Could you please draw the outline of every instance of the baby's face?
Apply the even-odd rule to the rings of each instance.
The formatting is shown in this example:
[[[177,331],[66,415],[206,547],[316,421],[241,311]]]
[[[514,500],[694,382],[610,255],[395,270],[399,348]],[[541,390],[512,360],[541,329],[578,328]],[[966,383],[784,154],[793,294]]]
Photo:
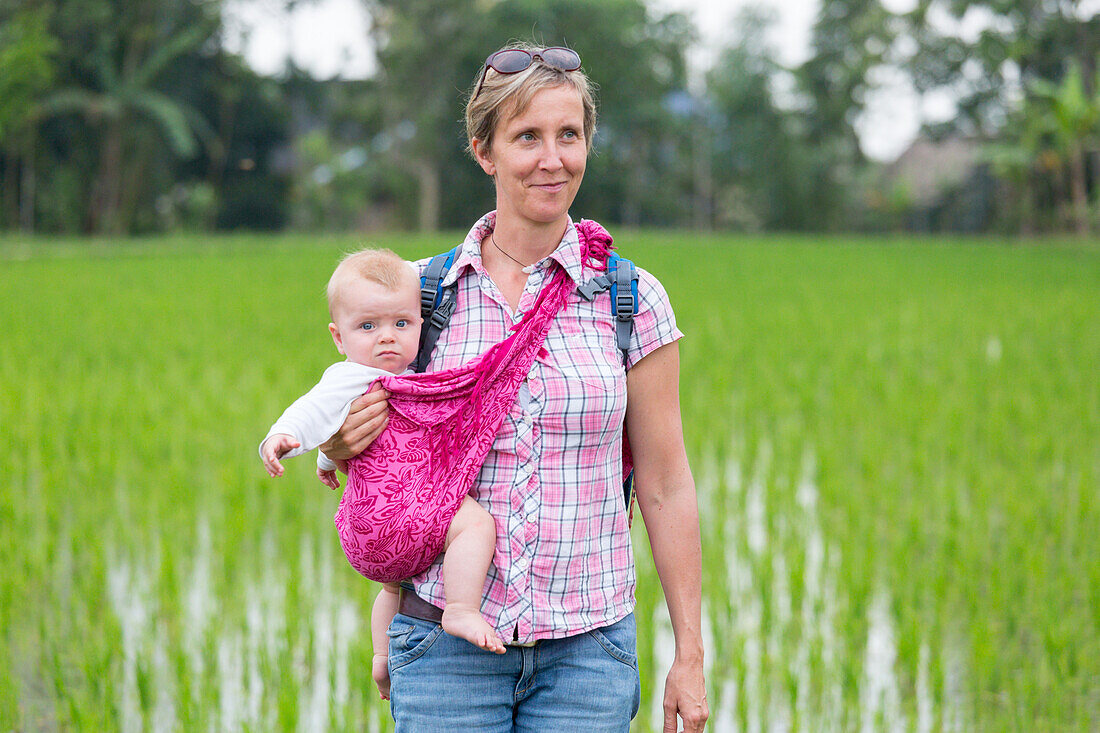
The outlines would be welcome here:
[[[408,287],[393,291],[378,283],[362,279],[345,284],[333,309],[334,321],[329,327],[338,350],[351,361],[397,374],[406,370],[409,364],[415,360],[418,348],[421,325],[419,288]]]

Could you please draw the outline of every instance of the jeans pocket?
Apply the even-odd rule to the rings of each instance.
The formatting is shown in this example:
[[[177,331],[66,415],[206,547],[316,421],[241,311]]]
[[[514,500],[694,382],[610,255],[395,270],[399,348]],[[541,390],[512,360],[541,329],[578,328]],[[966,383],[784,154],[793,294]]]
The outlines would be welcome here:
[[[417,659],[429,649],[442,632],[442,627],[438,624],[397,614],[386,631],[389,638],[389,668],[391,672]]]
[[[637,669],[636,641],[636,627],[633,613],[623,619],[609,626],[593,630],[588,633],[604,650],[608,655],[620,662],[632,668]]]

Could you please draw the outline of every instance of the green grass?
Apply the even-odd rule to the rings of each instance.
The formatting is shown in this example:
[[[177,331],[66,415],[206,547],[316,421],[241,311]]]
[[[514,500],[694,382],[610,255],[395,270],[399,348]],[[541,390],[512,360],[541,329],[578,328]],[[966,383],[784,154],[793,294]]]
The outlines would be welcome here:
[[[911,730],[1094,730],[1100,719],[1100,249],[1068,242],[1018,246],[986,241],[702,237],[672,232],[618,232],[623,253],[663,279],[682,327],[682,397],[686,435],[702,504],[710,697],[715,731],[779,723],[804,730],[904,727]],[[268,479],[254,451],[268,425],[334,358],[321,291],[339,252],[363,244],[354,237],[235,237],[110,242],[0,240],[0,246],[0,560],[0,730],[125,729],[175,720],[177,729],[388,729],[388,712],[371,693],[367,612],[374,588],[347,567],[331,524],[338,497],[313,480],[310,460],[291,461],[283,480]],[[638,526],[640,651],[645,699],[635,728],[652,729],[669,635],[642,529]],[[454,234],[429,238],[389,235],[371,239],[412,257],[451,247]]]

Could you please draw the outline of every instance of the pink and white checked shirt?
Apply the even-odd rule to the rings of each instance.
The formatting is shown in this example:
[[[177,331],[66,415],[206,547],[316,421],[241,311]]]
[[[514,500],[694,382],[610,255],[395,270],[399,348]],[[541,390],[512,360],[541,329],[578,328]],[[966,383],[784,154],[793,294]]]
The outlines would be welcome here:
[[[622,428],[626,407],[626,380],[607,293],[588,303],[575,293],[550,327],[543,354],[536,359],[485,461],[471,495],[497,520],[497,544],[482,603],[483,613],[505,640],[529,641],[570,636],[614,623],[633,611],[635,580],[632,549],[622,494]],[[458,282],[457,307],[436,346],[428,372],[459,366],[508,336],[510,328],[533,303],[546,278],[550,260],[556,260],[579,285],[600,273],[581,264],[580,245],[572,221],[556,251],[533,266],[516,314],[484,270],[479,245],[496,223],[491,211],[471,229],[443,284]],[[653,276],[639,268],[639,307],[627,359],[629,367],[652,351],[681,337],[665,290]],[[443,607],[442,556],[427,571],[411,580],[419,596]],[[429,260],[417,262],[422,271]]]

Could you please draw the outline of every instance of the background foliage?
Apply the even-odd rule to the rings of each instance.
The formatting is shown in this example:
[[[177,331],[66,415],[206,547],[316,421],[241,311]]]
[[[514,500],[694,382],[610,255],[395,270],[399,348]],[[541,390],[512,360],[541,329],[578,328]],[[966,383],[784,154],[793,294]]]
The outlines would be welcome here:
[[[225,0],[3,0],[0,14],[0,227],[51,232],[120,234],[174,229],[460,227],[491,204],[491,187],[463,152],[462,101],[488,52],[517,37],[574,46],[600,87],[601,127],[576,211],[611,223],[747,230],[935,229],[1092,232],[1100,218],[1100,94],[1097,87],[1100,17],[1075,3],[920,0],[909,13],[892,13],[878,0],[822,0],[807,61],[785,68],[768,42],[769,15],[751,7],[729,28],[727,46],[702,73],[692,74],[684,58],[698,36],[685,16],[655,11],[640,0],[365,0],[379,72],[370,80],[315,79],[290,65],[276,77],[260,77],[225,47]],[[886,73],[900,74],[921,94],[946,96],[955,102],[955,116],[925,127],[925,141],[957,140],[970,154],[945,166],[959,172],[915,183],[910,171],[938,167],[917,155],[886,166],[866,159],[856,129],[868,99]]]

